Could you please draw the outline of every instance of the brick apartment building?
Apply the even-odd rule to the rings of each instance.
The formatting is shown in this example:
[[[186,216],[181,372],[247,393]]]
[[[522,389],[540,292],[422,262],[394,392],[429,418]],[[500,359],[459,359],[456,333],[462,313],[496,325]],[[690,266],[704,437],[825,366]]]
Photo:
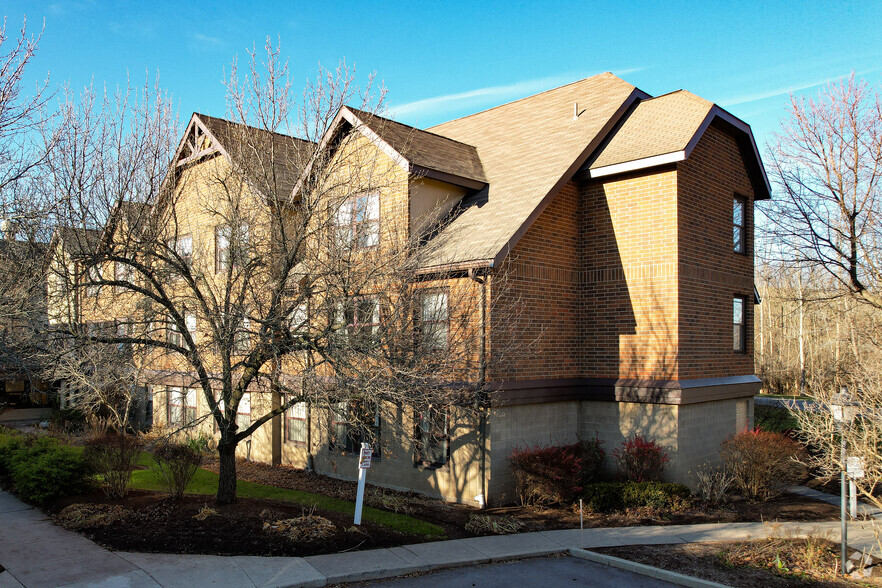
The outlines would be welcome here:
[[[454,407],[434,425],[432,455],[425,455],[410,434],[383,436],[382,458],[370,470],[370,482],[434,494],[453,501],[499,504],[514,499],[507,459],[514,446],[568,442],[598,434],[610,449],[637,432],[662,443],[671,456],[667,477],[687,483],[697,464],[717,461],[720,441],[752,424],[753,400],[761,382],[753,374],[753,202],[770,197],[769,185],[749,126],[712,103],[683,90],[653,98],[609,72],[423,130],[343,107],[324,139],[355,133],[374,147],[395,180],[376,194],[377,226],[404,225],[410,231],[436,218],[446,218],[436,238],[441,245],[421,263],[421,287],[442,293],[457,289],[471,293],[470,320],[489,302],[473,346],[491,350],[521,345],[529,351],[513,362],[483,374],[488,401],[480,417],[459,415]],[[355,456],[328,441],[336,416],[298,404],[285,415],[263,425],[241,449],[243,456],[269,462],[314,467],[317,471],[350,478],[356,474]],[[172,364],[155,365],[151,385],[155,426],[204,416],[209,408]],[[194,114],[182,145],[196,136],[213,155],[199,158],[182,149],[174,165],[189,172],[234,161],[236,154],[222,147],[235,126],[219,119]],[[178,216],[192,248],[218,259],[217,234],[212,221],[183,195]],[[398,430],[414,432],[426,425],[405,406],[396,411]],[[113,303],[82,312],[86,322],[114,321]],[[491,310],[507,301],[522,310],[515,319]],[[505,274],[506,288],[494,290],[494,278]],[[252,393],[246,406],[271,401]],[[296,376],[296,365],[285,363],[285,375]],[[447,305],[447,293],[435,301]],[[200,199],[211,190],[202,185]]]

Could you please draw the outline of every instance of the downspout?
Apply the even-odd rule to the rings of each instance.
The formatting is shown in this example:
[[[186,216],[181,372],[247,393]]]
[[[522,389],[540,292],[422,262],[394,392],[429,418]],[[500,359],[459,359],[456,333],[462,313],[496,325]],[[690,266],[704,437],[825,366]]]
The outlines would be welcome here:
[[[480,293],[479,310],[478,353],[478,379],[474,402],[474,406],[479,412],[478,442],[480,453],[480,467],[479,472],[481,493],[475,499],[483,510],[487,505],[486,498],[487,494],[486,473],[486,445],[487,439],[486,432],[487,416],[484,404],[484,390],[486,381],[486,276],[479,278],[475,269],[469,269],[468,274],[469,278],[479,284]]]

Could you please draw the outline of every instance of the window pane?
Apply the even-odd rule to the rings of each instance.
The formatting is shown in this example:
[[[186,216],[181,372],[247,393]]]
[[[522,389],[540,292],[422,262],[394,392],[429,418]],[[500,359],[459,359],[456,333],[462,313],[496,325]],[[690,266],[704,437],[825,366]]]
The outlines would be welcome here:
[[[197,390],[193,388],[187,388],[186,391],[186,403],[187,407],[195,409],[197,405]]]
[[[307,406],[306,402],[300,402],[290,406],[289,413],[292,418],[301,419],[307,419]]]
[[[191,335],[195,335],[196,331],[196,315],[193,313],[187,313],[185,316],[185,321],[188,331]]]
[[[431,292],[423,295],[421,302],[421,321],[436,321],[447,320],[447,294],[444,292]]]
[[[736,196],[733,200],[733,247],[735,252],[739,253],[743,253],[745,249],[744,244],[745,209],[745,203],[743,199]]]
[[[736,296],[733,300],[733,350],[736,352],[743,352],[745,348],[744,299]]]
[[[307,330],[309,326],[308,307],[307,303],[302,303],[294,308],[291,313],[289,325],[292,330]]]
[[[192,236],[186,236],[178,238],[178,253],[183,257],[187,257],[191,256],[193,251],[192,240]]]

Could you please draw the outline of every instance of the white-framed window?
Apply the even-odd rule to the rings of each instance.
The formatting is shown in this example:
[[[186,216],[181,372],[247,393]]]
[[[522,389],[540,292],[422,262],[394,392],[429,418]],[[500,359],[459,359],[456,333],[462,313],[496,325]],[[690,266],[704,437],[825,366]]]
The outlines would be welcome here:
[[[231,229],[229,225],[223,224],[215,227],[215,271],[219,273],[225,271],[229,268],[230,255]]]
[[[88,267],[85,278],[86,280],[86,294],[90,297],[95,297],[99,295],[101,287],[102,274],[100,266],[93,265]]]
[[[379,244],[380,228],[380,209],[379,192],[372,191],[350,197],[341,204],[335,216],[336,236],[338,243],[344,246],[349,246],[355,249],[372,247]]]
[[[332,405],[331,413],[330,449],[351,454],[359,452],[362,442],[370,443],[373,449],[372,460],[379,460],[382,452],[380,443],[381,421],[379,407],[369,406],[359,401],[342,401]]]
[[[197,390],[192,388],[167,387],[168,417],[168,424],[174,426],[180,426],[195,421],[197,417]]]
[[[185,265],[190,266],[192,265],[193,255],[193,241],[191,235],[187,234],[188,235],[182,235],[168,241],[168,245],[181,259]]]
[[[244,311],[239,317],[238,324],[233,337],[233,353],[239,355],[244,355],[249,351],[251,342],[250,320]]]
[[[299,402],[294,404],[287,409],[285,417],[286,441],[293,443],[300,443],[304,444],[307,442],[308,426],[308,410],[306,402]]]
[[[234,239],[233,228],[228,224],[223,224],[215,226],[215,270],[217,273],[224,272],[229,269],[231,263],[235,265],[239,264],[245,256],[248,242],[250,237],[250,226],[246,223],[239,223],[237,233]]]
[[[307,301],[304,301],[293,308],[289,316],[289,329],[293,332],[301,332],[309,330],[309,306]]]
[[[375,297],[359,297],[352,298],[344,310],[344,317],[348,335],[356,340],[366,341],[370,340],[378,334],[381,320],[379,299]]]
[[[183,344],[183,338],[176,322],[170,314],[167,320],[167,342],[173,345],[182,346]],[[184,319],[187,330],[191,336],[195,341],[197,324],[196,323],[196,313],[188,311],[184,313]]]
[[[733,249],[735,253],[745,253],[746,249],[745,239],[746,217],[746,200],[743,196],[735,195],[733,198]]]
[[[133,268],[129,265],[119,261],[114,262],[114,271],[115,281],[132,283],[135,275]],[[116,285],[116,291],[119,292],[124,291],[125,287],[121,285]]]
[[[237,429],[241,432],[251,425],[251,403],[250,392],[245,392],[240,401],[237,410],[236,423],[237,421]]]
[[[419,300],[419,306],[418,323],[420,344],[427,350],[446,350],[448,346],[449,323],[448,292],[444,290],[428,290],[420,293]]]
[[[447,407],[438,407],[430,406],[416,414],[416,457],[417,465],[432,467],[441,467],[449,461],[450,454],[449,411]]]

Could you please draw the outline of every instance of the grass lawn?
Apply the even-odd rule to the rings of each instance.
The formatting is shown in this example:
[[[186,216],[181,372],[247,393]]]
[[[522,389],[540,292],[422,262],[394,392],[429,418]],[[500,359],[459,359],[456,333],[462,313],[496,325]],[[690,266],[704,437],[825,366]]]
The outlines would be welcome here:
[[[316,494],[254,483],[249,481],[237,480],[237,496],[244,498],[251,498],[277,500],[297,503],[309,507],[314,505],[318,508],[354,515],[355,503]],[[363,511],[363,519],[400,532],[418,534],[431,537],[439,537],[445,534],[442,528],[427,522],[408,516],[364,506]],[[149,469],[133,471],[131,489],[155,491],[165,491],[166,487],[160,476],[155,463],[148,453],[143,452],[137,463]],[[215,495],[218,487],[218,475],[203,469],[199,468],[186,490],[187,494],[208,495]]]

